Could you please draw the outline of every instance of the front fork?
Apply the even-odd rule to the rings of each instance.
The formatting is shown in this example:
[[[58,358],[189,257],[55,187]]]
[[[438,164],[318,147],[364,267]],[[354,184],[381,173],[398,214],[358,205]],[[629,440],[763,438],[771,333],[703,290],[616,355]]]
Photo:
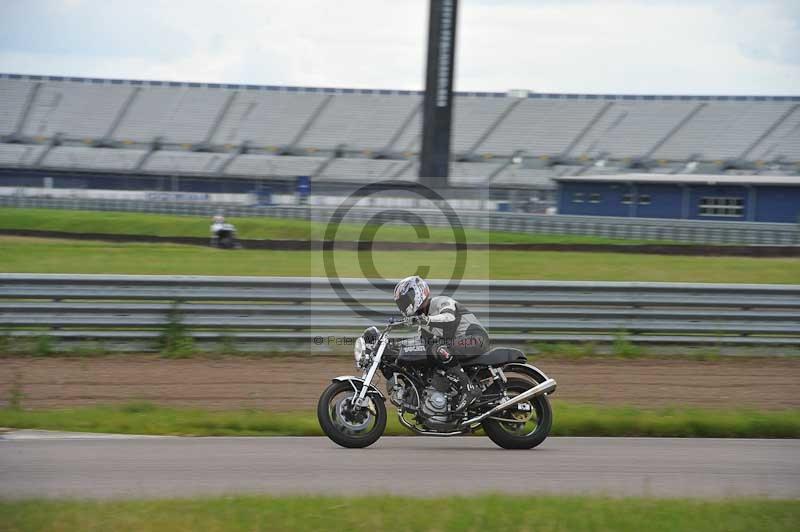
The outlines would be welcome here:
[[[370,366],[363,376],[363,384],[355,402],[355,405],[359,407],[366,407],[368,403],[367,400],[367,394],[372,381],[376,372],[379,367],[384,352],[388,344],[388,338],[385,337],[379,342],[379,346]]]

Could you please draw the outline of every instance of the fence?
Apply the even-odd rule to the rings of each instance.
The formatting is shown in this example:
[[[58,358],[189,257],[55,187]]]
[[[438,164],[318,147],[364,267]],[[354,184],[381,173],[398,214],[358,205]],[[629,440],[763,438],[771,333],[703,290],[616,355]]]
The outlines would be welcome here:
[[[658,240],[712,244],[800,245],[800,225],[747,222],[727,222],[696,220],[675,220],[586,216],[544,215],[474,211],[458,212],[459,221],[463,226],[488,230],[509,232],[595,236],[619,239]],[[265,216],[306,219],[325,223],[329,221],[335,212],[335,208],[291,206],[245,206],[204,203],[180,203],[122,200],[43,198],[0,196],[0,206],[17,207],[160,213],[167,214],[212,216],[222,211],[229,216]],[[351,210],[345,221],[364,224],[383,209],[360,207]],[[448,226],[449,222],[442,212],[432,210],[413,210],[428,224],[434,226]]]
[[[13,336],[48,336],[61,341],[140,342],[152,346],[178,312],[189,334],[197,340],[272,343],[305,342],[311,350],[314,343],[327,343],[353,337],[366,327],[398,313],[391,303],[392,282],[346,279],[341,284],[348,294],[345,298],[332,289],[326,278],[294,278],[0,274],[0,332]],[[662,283],[463,281],[454,295],[481,318],[496,343],[562,342],[612,342],[622,334],[632,343],[651,344],[800,346],[800,285],[739,285]],[[359,317],[346,302],[355,300],[375,312],[372,318]],[[443,281],[431,282],[435,293],[444,289]]]

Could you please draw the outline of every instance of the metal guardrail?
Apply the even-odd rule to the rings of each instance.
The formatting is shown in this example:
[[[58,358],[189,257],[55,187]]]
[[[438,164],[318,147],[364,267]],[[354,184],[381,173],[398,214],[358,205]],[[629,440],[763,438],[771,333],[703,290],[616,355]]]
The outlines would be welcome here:
[[[360,318],[323,278],[230,277],[0,274],[0,332],[14,336],[49,336],[62,340],[151,341],[159,338],[176,310],[190,334],[199,340],[232,339],[255,342],[307,342],[311,350],[313,338],[351,338],[366,327],[398,313],[391,303],[392,282],[349,279],[341,281],[350,298],[375,311],[375,319]],[[477,313],[497,343],[552,342],[556,341],[611,342],[623,335],[629,342],[650,344],[800,346],[800,285],[746,285],[663,283],[508,281],[463,281],[453,296]],[[444,290],[445,281],[431,281],[433,292]]]
[[[657,240],[711,244],[795,245],[800,245],[800,225],[756,222],[623,218],[594,216],[548,215],[475,211],[462,211],[457,214],[461,224],[467,227],[506,232],[582,235],[620,239]],[[182,203],[72,198],[38,198],[11,196],[1,196],[0,203],[1,207],[73,209],[80,210],[118,211],[211,216],[222,211],[229,216],[296,218],[328,223],[336,208],[292,206],[247,206],[206,203]],[[364,224],[384,209],[360,207],[351,210],[345,221]],[[410,209],[430,226],[450,226],[446,217],[439,211]]]

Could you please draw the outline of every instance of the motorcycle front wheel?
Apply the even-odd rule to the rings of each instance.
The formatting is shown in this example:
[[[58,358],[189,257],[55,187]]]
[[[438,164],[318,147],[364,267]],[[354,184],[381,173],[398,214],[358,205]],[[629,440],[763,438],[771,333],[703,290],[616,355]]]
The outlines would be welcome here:
[[[335,382],[328,386],[319,399],[317,410],[318,420],[323,431],[330,439],[342,447],[351,448],[361,448],[369,446],[379,439],[385,430],[387,419],[387,412],[384,402],[379,398],[367,396],[368,402],[366,407],[355,408],[353,404],[356,392],[350,382]]]

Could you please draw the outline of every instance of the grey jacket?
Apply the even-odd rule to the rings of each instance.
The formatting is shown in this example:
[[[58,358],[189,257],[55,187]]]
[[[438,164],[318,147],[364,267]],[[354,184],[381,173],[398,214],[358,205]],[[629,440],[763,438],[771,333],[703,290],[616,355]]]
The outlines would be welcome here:
[[[447,296],[438,296],[431,299],[428,310],[429,324],[424,326],[420,324],[420,333],[427,346],[437,342],[444,342],[451,346],[456,352],[473,354],[478,354],[489,350],[489,339],[488,334],[478,319],[471,311],[454,299]]]

